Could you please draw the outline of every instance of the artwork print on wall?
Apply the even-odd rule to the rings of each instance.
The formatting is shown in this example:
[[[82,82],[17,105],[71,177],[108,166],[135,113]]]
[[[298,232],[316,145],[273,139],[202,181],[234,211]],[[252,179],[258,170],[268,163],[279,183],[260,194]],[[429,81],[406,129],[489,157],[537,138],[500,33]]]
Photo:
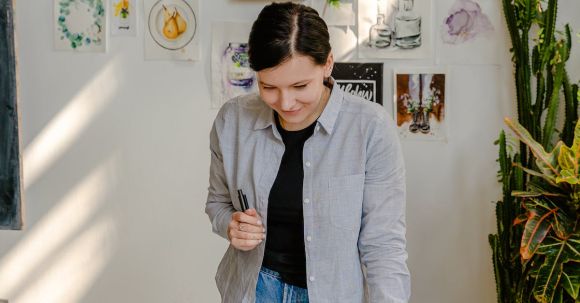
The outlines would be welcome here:
[[[330,42],[335,62],[338,61],[349,62],[356,58],[357,50],[357,38],[355,33],[353,27],[345,26],[329,26],[328,29],[329,30]]]
[[[54,0],[54,16],[55,20],[54,27],[54,46],[56,50],[66,50],[86,52],[106,52],[106,20],[105,9],[103,0]]]
[[[494,30],[494,28],[490,21],[488,16],[483,12],[481,7],[477,2],[470,0],[457,0],[450,9],[447,15],[441,28],[442,38],[445,43],[450,44],[459,44],[464,43],[486,34]]]
[[[308,0],[302,3],[315,9],[324,20],[328,26],[354,26],[356,17],[353,8],[353,0],[343,0],[332,3],[332,4],[327,1],[329,0]]]
[[[221,22],[214,22],[212,32],[212,108],[218,108],[228,100],[237,96],[257,91],[257,81],[255,72],[250,67],[248,53],[248,40],[251,27],[251,23]]]
[[[326,0],[304,0],[302,3],[311,7],[317,11],[327,24],[330,37],[330,43],[332,48],[335,61],[350,61],[356,57],[357,41],[355,30],[356,21],[355,4],[355,0],[346,0],[334,1],[330,3]]]
[[[333,68],[332,75],[341,89],[346,92],[363,98],[363,99],[383,105],[383,63],[335,63]]]
[[[136,34],[136,0],[112,0],[111,19],[111,27],[112,35],[119,36],[135,36]]]
[[[395,86],[394,99],[395,117],[401,138],[406,138],[424,140],[446,140],[446,109],[447,105],[446,94],[446,74],[442,72],[406,72],[396,71],[394,77]]]
[[[432,51],[431,24],[431,0],[358,0],[358,49],[360,58],[391,58],[395,59],[418,58],[425,58],[430,56]]]
[[[493,0],[439,0],[437,8],[437,20],[438,24],[437,33],[437,63],[442,64],[498,64],[503,50],[510,46],[502,44],[504,39],[498,39],[509,34],[501,24],[502,17],[499,4]]]
[[[145,48],[145,58],[153,60],[182,60],[189,61],[198,60],[200,55],[199,48],[199,39],[198,0],[144,0],[146,19]]]
[[[0,0],[0,66],[3,70],[0,74],[0,229],[22,229],[22,215],[21,206],[22,202],[21,191],[21,166],[19,142],[16,72],[16,63],[14,43],[13,12],[12,0]]]

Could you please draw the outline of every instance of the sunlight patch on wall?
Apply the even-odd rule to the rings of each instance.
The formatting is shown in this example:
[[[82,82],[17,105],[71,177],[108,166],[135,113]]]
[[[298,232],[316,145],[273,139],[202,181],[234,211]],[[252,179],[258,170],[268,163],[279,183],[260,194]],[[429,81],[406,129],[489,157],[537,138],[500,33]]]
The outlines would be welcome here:
[[[112,100],[119,88],[116,79],[119,75],[120,64],[117,59],[113,59],[97,74],[91,82],[87,83],[62,111],[58,113],[25,149],[24,154],[23,169],[24,189],[35,183],[40,176],[71,146],[75,143],[94,119]]]
[[[118,164],[118,156],[113,154],[79,183],[36,224],[13,249],[0,260],[0,297],[13,298],[18,289],[28,286],[32,280],[37,279],[39,270],[55,264],[53,256],[64,249],[71,251],[69,243],[73,242],[77,243],[81,240],[75,239],[89,221],[93,218],[106,202],[106,197],[116,185],[116,168]],[[93,232],[91,237],[96,241],[100,241]],[[86,248],[77,247],[76,250],[81,251]],[[98,257],[101,253],[97,253],[90,256]],[[35,302],[49,302],[43,299]]]

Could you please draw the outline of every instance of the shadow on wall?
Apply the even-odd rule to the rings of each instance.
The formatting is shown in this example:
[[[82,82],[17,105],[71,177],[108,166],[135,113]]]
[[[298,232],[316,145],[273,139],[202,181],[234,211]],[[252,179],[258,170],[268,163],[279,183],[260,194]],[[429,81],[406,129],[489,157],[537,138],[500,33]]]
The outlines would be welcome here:
[[[44,197],[39,203],[49,205],[45,212],[27,221],[27,229],[18,243],[0,259],[0,297],[21,303],[28,302],[80,302],[95,282],[115,252],[114,237],[117,226],[113,217],[108,214],[106,202],[117,186],[116,171],[120,161],[119,147],[107,145],[96,151],[99,158],[94,161],[86,161],[97,165],[82,176],[78,176],[76,184],[68,184],[61,197]],[[90,126],[98,122],[98,118],[110,103],[119,88],[112,79],[119,73],[117,60],[113,58],[50,122],[26,147],[24,153],[24,190],[31,191],[35,184],[49,180],[59,166],[58,162],[67,160],[68,153],[83,141]],[[79,169],[75,173],[84,174]],[[35,210],[43,206],[35,205]]]

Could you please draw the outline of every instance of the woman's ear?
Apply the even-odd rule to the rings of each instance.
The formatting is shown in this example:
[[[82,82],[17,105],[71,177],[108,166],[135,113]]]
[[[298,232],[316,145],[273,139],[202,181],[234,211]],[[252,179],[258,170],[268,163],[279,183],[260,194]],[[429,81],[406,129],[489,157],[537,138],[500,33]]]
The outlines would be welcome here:
[[[333,67],[334,65],[334,60],[332,52],[328,54],[327,60],[325,66],[325,70],[324,77],[327,78],[331,76]]]

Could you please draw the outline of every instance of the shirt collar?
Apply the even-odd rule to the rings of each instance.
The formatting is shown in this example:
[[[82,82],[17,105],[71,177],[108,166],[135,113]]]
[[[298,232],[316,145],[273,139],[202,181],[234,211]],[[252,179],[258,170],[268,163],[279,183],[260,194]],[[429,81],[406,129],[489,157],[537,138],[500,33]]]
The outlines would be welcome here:
[[[321,115],[318,119],[318,122],[327,133],[331,134],[340,111],[343,101],[343,91],[339,87],[334,78],[330,77],[329,80],[330,85],[332,85],[331,92],[327,103]]]
[[[318,119],[318,122],[327,133],[331,134],[343,102],[343,93],[334,79],[329,77],[329,83],[332,87],[329,99],[322,113]],[[264,103],[264,107],[259,114],[254,125],[254,130],[264,129],[270,126],[275,127],[275,117],[272,109]]]
[[[275,127],[275,123],[273,111],[260,97],[260,102],[264,105],[257,118],[254,124],[254,130],[257,130],[264,129],[271,126],[274,128]]]

